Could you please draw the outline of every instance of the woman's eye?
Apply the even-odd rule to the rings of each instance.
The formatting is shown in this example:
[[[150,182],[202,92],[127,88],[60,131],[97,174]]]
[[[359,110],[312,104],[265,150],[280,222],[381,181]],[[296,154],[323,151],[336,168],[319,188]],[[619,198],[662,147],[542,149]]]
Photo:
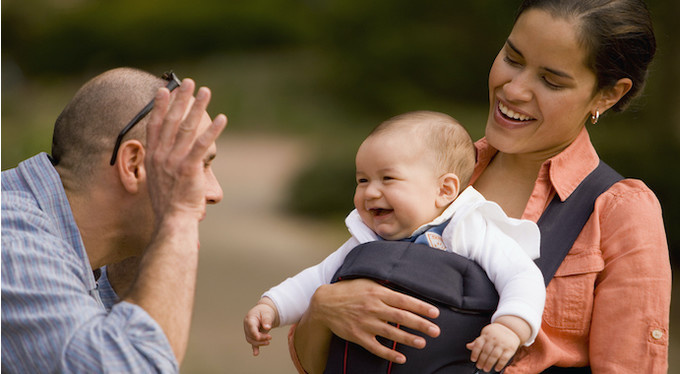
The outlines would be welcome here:
[[[506,55],[503,60],[508,64],[512,66],[520,66],[520,63],[517,61],[511,58],[510,56]]]
[[[549,88],[554,90],[558,90],[562,88],[563,88],[563,86],[551,82],[548,78],[544,76],[542,79],[545,85]]]

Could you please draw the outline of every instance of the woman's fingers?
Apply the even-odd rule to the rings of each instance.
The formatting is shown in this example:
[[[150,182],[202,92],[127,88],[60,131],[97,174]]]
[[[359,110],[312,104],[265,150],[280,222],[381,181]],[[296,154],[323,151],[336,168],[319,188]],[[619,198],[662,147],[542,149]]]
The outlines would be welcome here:
[[[423,317],[436,318],[440,311],[432,305],[410,296],[392,290],[366,279],[357,279],[320,287],[315,295],[316,312],[320,314],[319,319],[324,320],[327,327],[340,337],[360,345],[375,355],[400,364],[405,358],[402,354],[381,344],[376,339],[377,335],[401,344],[422,349],[426,343],[424,338],[396,327],[396,324],[410,328],[432,337],[439,336],[440,330],[437,325]]]
[[[435,337],[439,336],[440,330],[436,324],[422,317],[437,318],[440,310],[432,305],[416,298],[383,287],[385,294],[381,299],[386,306],[382,315],[385,320],[423,333],[431,337]],[[411,346],[413,344],[403,343]],[[407,334],[412,337],[412,334]]]

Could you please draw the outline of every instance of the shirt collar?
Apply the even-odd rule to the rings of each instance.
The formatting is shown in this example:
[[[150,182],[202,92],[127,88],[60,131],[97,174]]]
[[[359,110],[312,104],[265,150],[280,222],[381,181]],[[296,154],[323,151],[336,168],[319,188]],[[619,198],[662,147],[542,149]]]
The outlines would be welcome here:
[[[483,196],[470,185],[462,191],[456,198],[442,213],[442,214],[431,221],[421,226],[413,232],[409,238],[419,235],[433,227],[438,226],[449,221],[460,207],[477,201],[484,200]],[[346,226],[352,235],[361,243],[379,240],[383,239],[373,231],[364,223],[356,209],[354,209],[345,219]]]
[[[544,162],[539,172],[539,175],[547,175],[551,185],[559,196],[562,201],[569,197],[570,195],[583,180],[589,174],[596,168],[599,162],[599,158],[591,142],[586,128],[584,127],[573,142],[559,154]],[[475,143],[477,150],[477,161],[471,181],[472,184],[481,174],[486,168],[498,151],[487,142],[485,137]]]
[[[38,203],[41,209],[52,218],[58,229],[58,234],[67,242],[71,245],[83,262],[83,266],[90,268],[88,256],[81,238],[80,232],[74,217],[60,177],[57,171],[52,164],[47,154],[43,152],[20,163],[18,169]]]

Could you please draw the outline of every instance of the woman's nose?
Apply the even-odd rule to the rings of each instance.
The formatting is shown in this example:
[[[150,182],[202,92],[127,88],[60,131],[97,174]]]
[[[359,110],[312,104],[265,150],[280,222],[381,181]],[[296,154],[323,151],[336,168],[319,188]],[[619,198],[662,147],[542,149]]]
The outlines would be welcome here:
[[[508,82],[503,85],[503,90],[505,94],[505,99],[511,102],[525,102],[531,100],[532,96],[531,87],[530,89],[528,73],[522,72],[516,75]]]

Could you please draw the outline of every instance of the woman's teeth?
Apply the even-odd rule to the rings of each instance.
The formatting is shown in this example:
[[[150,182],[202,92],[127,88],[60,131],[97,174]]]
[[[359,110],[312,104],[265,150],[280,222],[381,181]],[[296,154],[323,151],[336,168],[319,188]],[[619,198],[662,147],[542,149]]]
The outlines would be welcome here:
[[[527,116],[519,113],[517,113],[505,106],[501,103],[499,101],[499,108],[502,113],[509,118],[521,121],[526,121],[534,119],[532,118]]]

